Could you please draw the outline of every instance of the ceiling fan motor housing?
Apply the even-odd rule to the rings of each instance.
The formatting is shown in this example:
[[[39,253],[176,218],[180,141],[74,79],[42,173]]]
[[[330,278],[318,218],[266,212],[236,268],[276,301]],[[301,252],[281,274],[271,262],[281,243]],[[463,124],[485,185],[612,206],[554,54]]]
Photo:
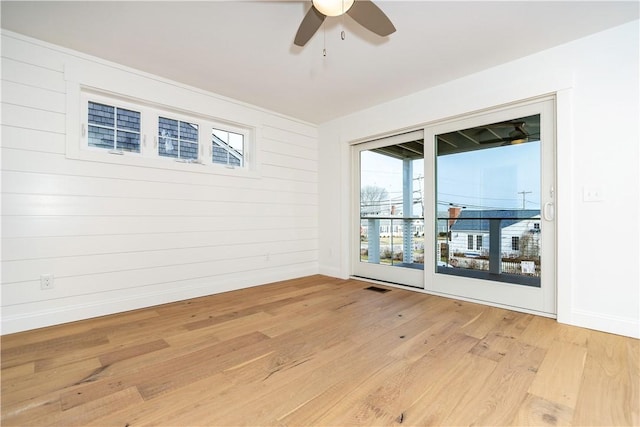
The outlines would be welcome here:
[[[350,9],[354,2],[354,0],[312,0],[314,7],[319,11],[326,16],[337,16],[341,15],[345,13]]]

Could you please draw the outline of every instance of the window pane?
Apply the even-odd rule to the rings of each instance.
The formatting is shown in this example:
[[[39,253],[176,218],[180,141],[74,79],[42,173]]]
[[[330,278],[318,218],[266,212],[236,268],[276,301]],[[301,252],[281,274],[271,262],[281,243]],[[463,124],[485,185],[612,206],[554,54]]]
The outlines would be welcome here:
[[[242,154],[243,150],[244,140],[244,135],[230,132],[229,135],[229,145],[232,149],[241,154]]]
[[[118,108],[117,113],[117,125],[118,129],[122,129],[131,130],[136,132],[140,132],[140,113],[135,111]]]
[[[92,102],[88,102],[89,109],[88,114],[88,122],[91,124],[95,124],[104,126],[113,127],[114,125],[114,107],[106,105],[96,103]]]
[[[212,162],[214,163],[238,166],[243,166],[244,135],[212,128]]]
[[[539,114],[454,131],[436,136],[437,150],[437,202],[439,219],[447,221],[449,239],[442,237],[436,248],[444,244],[448,259],[441,260],[455,266],[455,269],[439,269],[439,273],[479,278],[499,274],[499,281],[530,286],[539,286],[540,281],[524,279],[519,261],[532,262],[539,267],[539,234],[528,230],[535,230],[533,223],[540,217],[540,159],[541,151]]]
[[[520,248],[519,241],[519,237],[515,236],[513,236],[512,239],[512,250],[514,251],[518,251]]]
[[[212,161],[215,163],[223,164],[227,164],[227,160],[228,154],[227,150],[219,146],[217,146],[214,142],[212,153]]]
[[[193,141],[198,142],[198,126],[199,125],[185,122],[180,122],[180,134],[179,138],[182,140]]]
[[[158,135],[162,138],[173,138],[178,139],[178,122],[179,121],[161,117],[159,119]]]
[[[88,126],[88,145],[94,147],[110,149],[114,149],[114,130],[95,126]]]
[[[187,159],[198,159],[198,145],[196,141],[195,143],[191,142],[181,141],[180,146],[180,158]]]
[[[140,137],[139,133],[126,132],[122,131],[117,131],[117,144],[116,148],[120,150],[134,152],[140,152]]]
[[[165,137],[159,137],[158,152],[160,156],[171,157],[178,158],[178,140],[173,138]]]
[[[158,148],[160,156],[171,157],[183,159],[198,159],[198,125],[196,124],[160,117],[159,120],[159,141]]]

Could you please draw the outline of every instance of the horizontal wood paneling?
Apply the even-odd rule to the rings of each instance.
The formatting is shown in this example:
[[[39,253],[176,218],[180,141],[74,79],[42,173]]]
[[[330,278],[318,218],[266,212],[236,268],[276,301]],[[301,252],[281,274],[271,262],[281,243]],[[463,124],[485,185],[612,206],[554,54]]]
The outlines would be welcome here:
[[[52,45],[45,44],[33,39],[29,39],[16,34],[12,34],[4,31],[3,36],[2,51],[3,63],[5,58],[11,59],[15,61],[38,66],[38,67],[61,73],[64,72],[65,62],[69,60],[71,56],[61,54],[62,48],[59,49]]]
[[[2,78],[3,82],[13,82],[57,92],[65,94],[65,83],[63,79],[63,72],[30,63],[21,62],[20,60],[15,60],[8,56],[7,48],[13,43],[3,44],[2,61]],[[37,63],[42,58],[30,58]]]
[[[65,135],[63,134],[49,132],[4,125],[1,130],[2,138],[2,145],[8,148],[19,149],[25,151],[40,151],[57,154],[65,154]],[[8,162],[6,164],[3,158],[3,166],[10,166]]]
[[[60,92],[19,83],[15,83],[10,81],[2,81],[2,101],[9,104],[18,105],[53,112],[64,114],[66,112],[65,99],[65,94]]]
[[[3,333],[16,331],[196,296],[236,289],[318,272],[318,160],[316,127],[234,101],[80,54],[13,34],[3,33],[2,68],[2,297]],[[68,115],[66,75],[97,85],[114,84],[114,91],[130,90],[132,98],[153,94],[151,101],[256,127],[256,156],[258,162],[252,175],[220,169],[220,173],[202,173],[201,165],[185,165],[171,169],[158,162],[143,166],[132,164],[82,160],[67,158],[67,126],[80,126]],[[40,289],[40,274],[54,274],[54,288],[46,291]]]
[[[3,260],[11,260],[49,258],[64,256],[80,256],[88,254],[115,253],[124,252],[149,251],[161,249],[192,248],[198,247],[205,248],[209,247],[213,244],[231,244],[239,242],[249,244],[260,242],[271,242],[275,245],[285,241],[318,237],[315,227],[304,228],[293,225],[280,229],[221,230],[211,232],[205,231],[178,233],[169,231],[161,234],[116,234],[84,236],[3,239]]]
[[[291,155],[287,152],[283,153],[264,153],[262,160],[264,164],[271,166],[305,171],[316,171],[318,162],[316,159],[308,159]]]
[[[190,216],[188,222],[180,217],[157,216],[153,217],[129,216],[112,217],[96,216],[3,216],[2,221],[3,236],[4,240],[40,237],[47,237],[121,235],[164,234],[171,233],[237,231],[274,230],[286,230],[292,228],[299,230],[314,229],[318,225],[316,216],[294,218],[283,216],[261,217],[259,223],[244,216],[235,216],[221,220],[207,216]]]
[[[77,176],[108,177],[125,180],[179,183],[196,186],[201,185],[212,185],[227,186],[232,188],[243,187],[271,191],[293,191],[317,194],[317,182],[313,179],[317,176],[317,172],[309,172],[299,171],[301,175],[294,179],[287,175],[287,169],[279,167],[260,165],[260,178],[256,184],[256,178],[239,176],[230,178],[226,176],[155,168],[144,168],[126,165],[115,165],[108,163],[81,161],[70,162],[64,156],[43,152],[27,152],[17,149],[3,147],[1,151],[3,163],[3,170]],[[192,165],[195,170],[200,165]]]
[[[265,164],[262,167],[262,172],[264,177],[272,178],[282,180],[287,180],[311,183],[317,183],[317,178],[318,174],[316,169],[311,171],[298,169],[277,166],[273,165]]]
[[[60,175],[10,171],[2,172],[3,190],[7,193],[50,195],[64,195],[153,199],[178,200],[221,201],[232,203],[237,202],[308,204],[316,204],[317,198],[316,192],[312,190],[307,193],[285,191],[281,188],[277,191],[263,191],[262,181],[248,180],[232,187],[223,185],[224,182],[206,185],[195,185],[183,183],[125,180],[118,178],[112,178]]]
[[[271,141],[275,141],[288,144],[290,146],[296,146],[307,149],[311,151],[317,152],[316,136],[303,133],[299,133],[292,129],[287,129],[287,127],[278,127],[274,125],[265,125],[262,131],[263,137]]]
[[[314,147],[302,146],[288,143],[280,140],[272,139],[263,135],[263,153],[267,152],[276,154],[281,153],[285,153],[292,157],[311,160],[318,160],[318,156],[317,149]]]
[[[252,217],[257,217],[251,209],[259,209],[261,216],[306,216],[315,214],[316,204],[308,205],[296,203],[282,203],[275,200],[260,202],[251,200],[230,202],[225,200],[215,201],[202,201],[167,199],[145,199],[109,197],[44,195],[4,193],[3,215],[79,215],[86,216],[96,215],[119,216],[178,216],[186,218],[192,215],[196,216],[227,217],[236,215]]]
[[[65,132],[65,115],[62,113],[49,111],[2,102],[2,125],[7,124],[13,126],[61,134]]]
[[[201,263],[215,263],[221,261],[261,257],[265,259],[289,254],[295,252],[303,252],[310,253],[317,250],[317,242],[315,238],[303,239],[259,242],[244,244],[213,242],[208,246],[201,247],[156,249],[145,251],[125,252],[55,257],[13,261],[8,261],[3,264],[3,286],[9,283],[39,280],[39,272],[47,272],[55,275],[57,279],[74,276],[98,274],[119,271],[147,269],[169,266],[183,266]]]
[[[184,264],[172,264],[146,268],[140,268],[129,270],[99,272],[92,274],[73,276],[63,276],[55,278],[55,288],[47,291],[40,291],[40,285],[39,280],[2,284],[3,295],[12,302],[12,305],[83,295],[88,295],[116,290],[123,290],[151,286],[164,283],[198,279],[214,278],[220,275],[233,274],[239,272],[246,273],[252,271],[257,271],[270,267],[283,267],[291,264],[313,262],[317,254],[313,250],[270,255],[268,259],[264,256],[245,256],[229,258],[224,257],[216,257],[214,253],[210,254],[211,259],[203,262],[191,262]]]

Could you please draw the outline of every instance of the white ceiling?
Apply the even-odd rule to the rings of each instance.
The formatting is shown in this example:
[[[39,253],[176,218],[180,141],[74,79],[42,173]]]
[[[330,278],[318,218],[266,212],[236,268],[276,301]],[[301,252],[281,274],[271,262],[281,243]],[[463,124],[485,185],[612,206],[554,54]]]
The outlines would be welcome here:
[[[142,2],[110,1],[55,2],[1,1],[2,28],[83,52],[314,123],[320,123],[564,43],[639,18],[638,1],[537,1],[376,1],[396,26],[397,32],[384,39],[369,33],[348,17],[330,18],[304,48],[293,46],[293,37],[311,1],[238,1],[186,2],[146,1]],[[342,28],[346,33],[346,40],[339,39]],[[321,53],[326,45],[326,57]]]

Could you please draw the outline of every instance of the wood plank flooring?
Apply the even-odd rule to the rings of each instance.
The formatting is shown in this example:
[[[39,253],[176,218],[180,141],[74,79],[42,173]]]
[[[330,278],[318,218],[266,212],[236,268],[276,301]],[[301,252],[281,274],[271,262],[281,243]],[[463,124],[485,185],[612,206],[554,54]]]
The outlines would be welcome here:
[[[261,426],[424,425],[615,426],[640,425],[640,341],[560,324],[550,319],[393,288],[385,294],[363,289],[370,283],[314,276],[1,337],[1,421],[3,426],[148,426],[244,425]]]

